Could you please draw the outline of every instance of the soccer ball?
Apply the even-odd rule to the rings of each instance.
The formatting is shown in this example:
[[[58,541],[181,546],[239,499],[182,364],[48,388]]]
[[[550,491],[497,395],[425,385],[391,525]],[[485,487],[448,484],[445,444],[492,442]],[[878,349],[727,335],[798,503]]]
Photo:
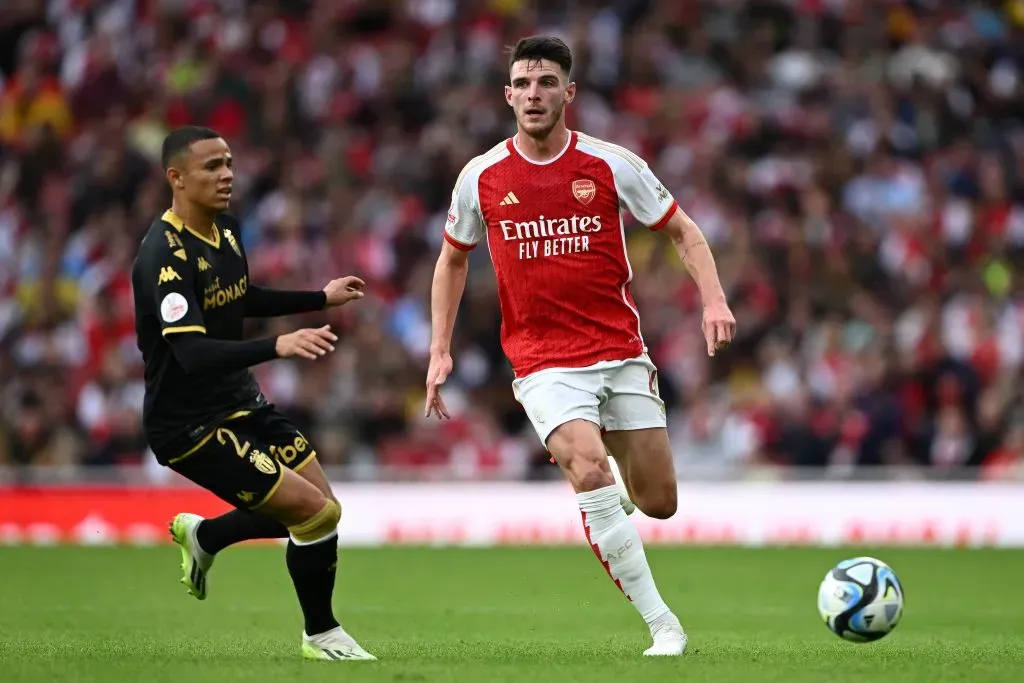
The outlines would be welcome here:
[[[818,610],[828,628],[843,639],[854,642],[868,642],[878,640],[892,631],[897,625],[902,617],[904,605],[904,593],[901,583],[891,568],[880,560],[869,557],[858,557],[840,562],[827,573],[820,585],[818,593]]]

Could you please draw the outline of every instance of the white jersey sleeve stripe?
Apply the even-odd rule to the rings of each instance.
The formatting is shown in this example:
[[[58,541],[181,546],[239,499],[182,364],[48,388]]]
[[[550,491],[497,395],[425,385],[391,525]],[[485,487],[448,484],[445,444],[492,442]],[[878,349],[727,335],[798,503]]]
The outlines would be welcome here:
[[[638,173],[643,171],[647,166],[646,162],[633,152],[621,146],[601,140],[585,134],[577,133],[579,141],[585,144],[618,156],[630,164]]]
[[[508,157],[509,152],[505,143],[501,143],[483,155],[476,157],[466,164],[459,176],[453,190],[452,199],[445,225],[445,238],[451,245],[460,250],[467,251],[475,247],[486,235],[486,226],[480,204],[479,191],[479,180],[482,173],[488,168]]]
[[[611,169],[620,203],[642,224],[654,230],[661,228],[670,217],[677,205],[673,197],[657,178],[646,163],[638,156],[619,146],[587,136],[580,135],[577,147],[579,151],[602,159]]]
[[[500,156],[507,156],[507,150],[506,143],[502,142],[492,148],[483,154],[473,158],[464,166],[457,179],[454,186],[453,193],[459,193],[462,184],[468,175],[478,167],[479,165],[489,161],[490,157],[500,152],[505,152],[505,154]]]

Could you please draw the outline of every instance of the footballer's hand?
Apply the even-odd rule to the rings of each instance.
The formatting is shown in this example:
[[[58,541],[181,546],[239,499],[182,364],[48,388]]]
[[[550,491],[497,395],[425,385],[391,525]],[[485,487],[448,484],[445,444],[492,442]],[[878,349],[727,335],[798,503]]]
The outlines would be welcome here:
[[[450,415],[440,395],[440,388],[452,371],[453,367],[453,361],[450,353],[431,353],[426,383],[425,417],[430,417],[433,412],[440,419],[449,419]]]
[[[726,302],[722,300],[705,306],[703,311],[702,328],[707,345],[707,352],[710,357],[714,357],[717,351],[728,347],[736,334],[736,321]]]
[[[296,356],[312,360],[325,355],[335,350],[333,343],[339,339],[332,333],[329,324],[319,328],[304,328],[289,334],[279,336],[276,341],[275,348],[278,357],[285,358]]]
[[[344,277],[335,279],[329,282],[323,290],[326,296],[326,308],[342,306],[354,300],[361,299],[364,295],[365,282],[356,276],[346,276]]]

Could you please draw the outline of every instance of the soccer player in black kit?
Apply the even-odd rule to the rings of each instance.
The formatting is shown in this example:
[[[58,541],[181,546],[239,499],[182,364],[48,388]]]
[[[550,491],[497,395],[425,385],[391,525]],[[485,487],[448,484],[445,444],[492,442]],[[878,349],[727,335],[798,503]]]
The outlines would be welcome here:
[[[233,183],[232,158],[228,144],[214,130],[189,126],[171,132],[163,142],[162,164],[173,194],[172,207],[155,220],[142,241],[132,273],[137,339],[145,361],[144,432],[159,461],[237,508],[210,520],[191,513],[179,513],[171,523],[171,535],[182,551],[183,584],[200,601],[207,596],[207,575],[217,552],[234,543],[257,538],[289,538],[285,560],[305,619],[301,650],[304,658],[337,661],[374,659],[338,624],[331,605],[337,564],[337,527],[342,513],[317,459],[313,445],[265,399],[248,367],[292,356],[315,360],[331,352],[337,339],[327,326],[264,339],[242,340],[245,317],[270,317],[309,312],[342,305],[362,297],[364,282],[353,276],[333,280],[321,291],[281,291],[249,283],[247,260],[236,221],[227,214]]]

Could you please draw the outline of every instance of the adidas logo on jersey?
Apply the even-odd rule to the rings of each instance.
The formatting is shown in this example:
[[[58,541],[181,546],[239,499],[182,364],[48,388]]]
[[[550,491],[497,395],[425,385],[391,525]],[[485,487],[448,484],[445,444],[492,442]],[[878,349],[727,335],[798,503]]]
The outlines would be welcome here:
[[[513,192],[509,192],[499,203],[499,206],[504,206],[516,204],[520,204],[520,202],[516,196]]]

